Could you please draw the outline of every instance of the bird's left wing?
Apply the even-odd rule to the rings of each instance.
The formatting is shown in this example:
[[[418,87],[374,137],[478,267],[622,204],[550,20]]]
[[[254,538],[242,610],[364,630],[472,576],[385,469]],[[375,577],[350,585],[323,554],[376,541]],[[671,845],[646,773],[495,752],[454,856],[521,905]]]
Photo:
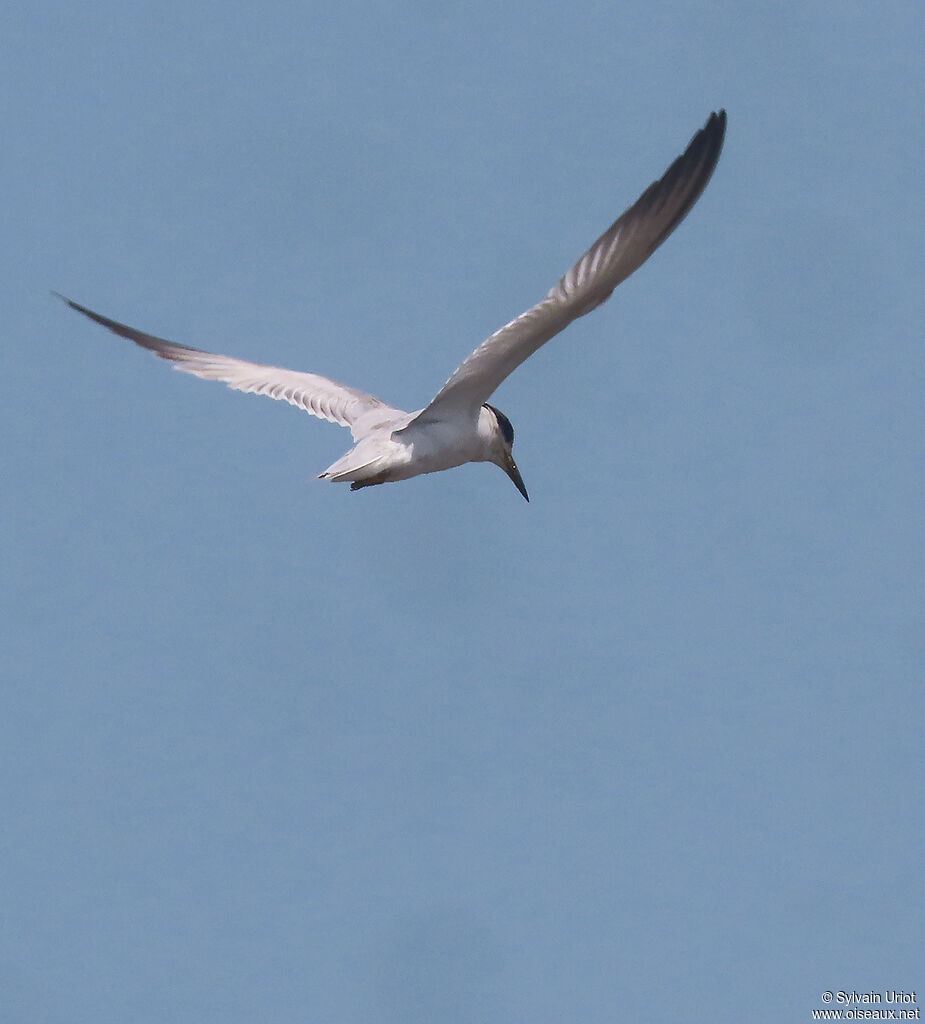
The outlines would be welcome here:
[[[711,177],[722,148],[727,117],[723,110],[710,116],[704,127],[695,134],[686,150],[642,196],[612,224],[539,303],[490,336],[461,364],[430,404],[418,415],[420,421],[452,411],[477,409],[515,368],[575,319],[586,314],[607,300],[615,287],[636,270],[678,226],[699,197]]]
[[[237,390],[283,400],[319,418],[350,428],[356,440],[358,421],[366,414],[375,411],[388,418],[402,414],[375,397],[318,375],[254,363],[181,345],[150,335],[101,315],[64,297],[59,296],[72,308],[119,335],[154,353],[158,357],[173,363],[174,368],[205,379],[220,381]]]

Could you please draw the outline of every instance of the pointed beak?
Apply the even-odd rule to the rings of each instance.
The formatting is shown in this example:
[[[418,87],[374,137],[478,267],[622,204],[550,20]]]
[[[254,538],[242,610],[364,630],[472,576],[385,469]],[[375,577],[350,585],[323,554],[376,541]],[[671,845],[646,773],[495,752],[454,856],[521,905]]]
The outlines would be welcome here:
[[[520,473],[513,458],[512,454],[507,453],[503,460],[501,467],[509,477],[523,496],[528,503],[529,497]]]

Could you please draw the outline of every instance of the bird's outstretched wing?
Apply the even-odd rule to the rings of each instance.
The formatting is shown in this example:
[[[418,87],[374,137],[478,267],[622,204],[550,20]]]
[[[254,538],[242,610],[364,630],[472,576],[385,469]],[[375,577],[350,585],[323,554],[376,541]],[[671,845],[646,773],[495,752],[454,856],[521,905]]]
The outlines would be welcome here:
[[[355,427],[364,415],[375,411],[389,418],[391,414],[401,415],[401,411],[394,409],[375,397],[318,375],[258,364],[177,344],[145,333],[101,315],[64,297],[59,296],[72,308],[119,335],[152,352],[159,357],[173,363],[174,368],[204,379],[222,381],[233,389],[286,401],[317,417],[350,428],[357,439]]]
[[[618,218],[561,279],[545,299],[494,333],[467,357],[428,406],[418,415],[419,422],[455,411],[478,409],[513,370],[574,320],[605,302],[617,285],[635,271],[678,226],[699,197],[711,177],[722,148],[726,124],[725,110],[711,114],[704,127],[695,134],[685,152],[672,164],[661,179],[650,185],[637,201]]]

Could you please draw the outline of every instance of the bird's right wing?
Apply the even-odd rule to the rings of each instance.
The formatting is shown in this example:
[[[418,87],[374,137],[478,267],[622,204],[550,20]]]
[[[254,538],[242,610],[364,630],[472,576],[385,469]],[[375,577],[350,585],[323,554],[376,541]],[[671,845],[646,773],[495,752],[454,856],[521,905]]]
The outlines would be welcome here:
[[[418,419],[438,418],[451,410],[475,409],[488,400],[500,383],[535,351],[571,323],[606,301],[616,286],[638,269],[682,221],[706,187],[722,150],[727,117],[724,110],[711,114],[704,127],[695,134],[684,153],[609,227],[539,303],[494,333],[466,358],[427,407],[419,414]]]
[[[358,436],[354,428],[362,416],[375,411],[387,418],[401,415],[401,411],[393,408],[375,397],[318,375],[254,363],[181,345],[150,335],[101,315],[64,297],[59,296],[72,308],[117,334],[152,352],[158,357],[173,363],[174,368],[205,379],[220,381],[237,390],[283,400],[319,418],[350,428],[356,440]]]

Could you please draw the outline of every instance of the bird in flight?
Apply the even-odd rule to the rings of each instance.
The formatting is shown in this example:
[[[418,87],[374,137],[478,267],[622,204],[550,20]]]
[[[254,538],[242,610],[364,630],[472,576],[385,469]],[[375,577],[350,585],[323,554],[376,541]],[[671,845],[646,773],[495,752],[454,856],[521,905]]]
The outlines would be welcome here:
[[[178,369],[205,379],[221,381],[236,390],[284,400],[315,416],[349,428],[356,445],[320,475],[320,479],[351,483],[352,490],[448,469],[470,462],[491,462],[503,469],[527,501],[529,496],[512,454],[514,431],[508,417],[487,401],[505,378],[538,349],[575,320],[605,302],[617,286],[645,262],[686,216],[708,183],[720,155],[726,127],[726,111],[711,114],[704,127],[695,134],[684,153],[597,240],[540,302],[494,333],[463,361],[428,405],[418,412],[407,413],[363,392],[318,375],[254,363],[170,342],[112,320],[60,295],[71,308],[174,365]]]

